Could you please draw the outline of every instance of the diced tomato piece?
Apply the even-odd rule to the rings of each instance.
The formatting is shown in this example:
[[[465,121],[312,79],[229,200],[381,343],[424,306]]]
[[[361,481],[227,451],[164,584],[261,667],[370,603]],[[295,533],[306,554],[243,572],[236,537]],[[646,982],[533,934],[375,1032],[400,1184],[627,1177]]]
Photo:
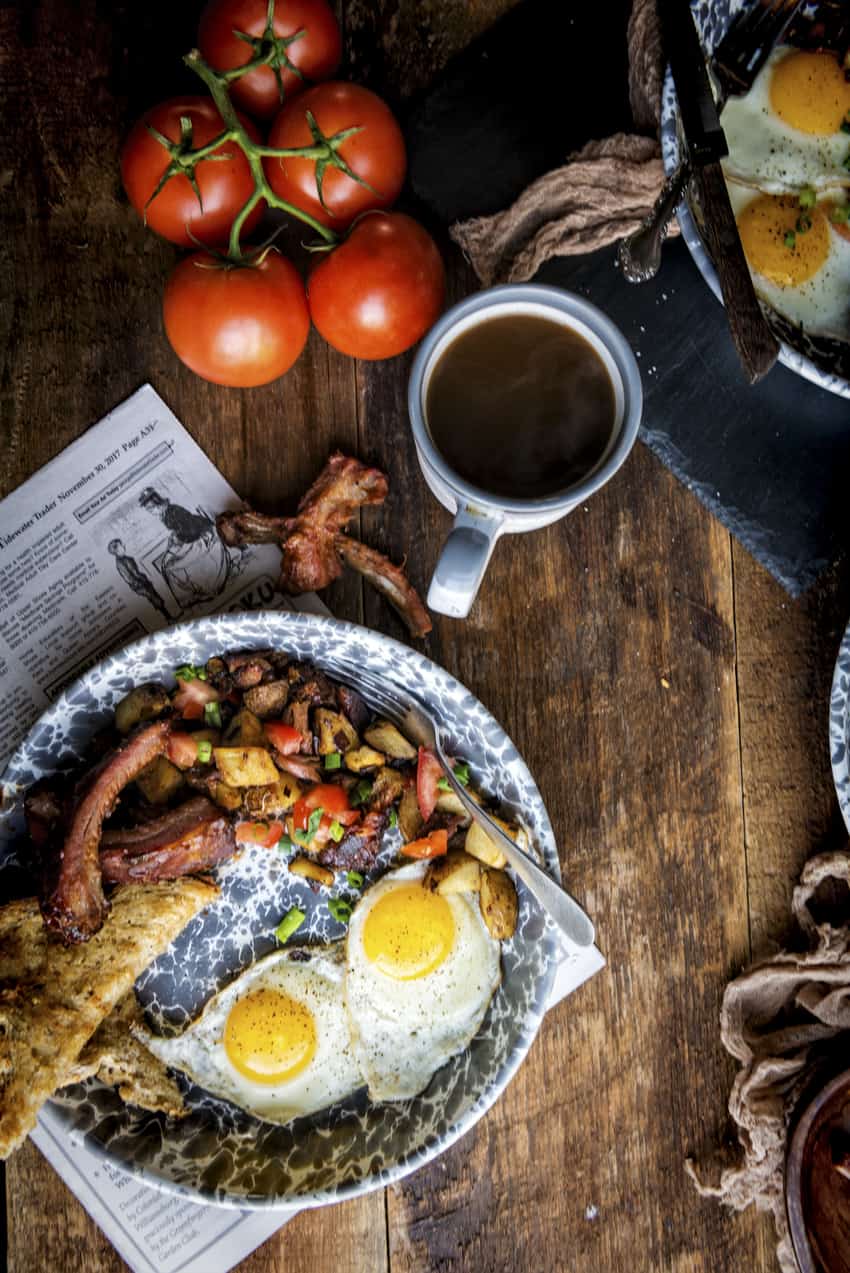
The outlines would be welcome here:
[[[342,821],[342,816],[351,812],[347,793],[343,787],[335,784],[317,784],[298,800],[293,808],[292,819],[295,829],[307,831],[310,814],[317,808],[322,808],[325,815],[329,815],[332,820]]]
[[[448,832],[444,829],[432,831],[429,835],[402,846],[401,853],[408,857],[419,859],[428,859],[447,854],[448,844]]]
[[[203,718],[205,704],[220,700],[220,694],[209,682],[198,679],[184,681],[178,678],[178,688],[172,700],[173,705],[178,714],[185,719],[190,720]]]
[[[292,726],[278,721],[269,721],[264,724],[264,732],[277,750],[284,756],[295,754],[301,750],[304,741],[300,732]]]
[[[180,769],[189,769],[198,762],[198,744],[194,736],[186,732],[174,731],[169,735],[167,750],[168,759]]]
[[[417,772],[417,799],[422,819],[427,822],[434,812],[439,794],[438,784],[440,779],[444,777],[442,766],[434,753],[428,749],[421,747],[419,749]]]
[[[284,825],[278,821],[267,822],[257,821],[255,822],[241,822],[236,825],[235,832],[236,839],[239,843],[248,844],[257,844],[269,849],[277,844],[284,833]]]

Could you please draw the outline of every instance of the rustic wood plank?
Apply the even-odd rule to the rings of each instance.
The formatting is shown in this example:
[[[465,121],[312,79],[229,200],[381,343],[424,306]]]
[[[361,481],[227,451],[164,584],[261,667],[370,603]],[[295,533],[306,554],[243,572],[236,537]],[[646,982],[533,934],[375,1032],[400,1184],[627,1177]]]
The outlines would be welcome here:
[[[763,953],[788,932],[792,889],[804,860],[817,851],[846,845],[847,835],[834,794],[827,740],[828,705],[833,666],[850,607],[850,595],[845,570],[837,566],[805,597],[795,602],[736,544],[734,552],[739,701],[750,914],[754,954]]]
[[[477,606],[465,625],[439,619],[426,647],[505,720],[537,777],[562,843],[564,873],[594,915],[611,967],[548,1018],[529,1058],[504,1097],[470,1135],[435,1164],[389,1191],[391,1268],[398,1270],[617,1268],[675,1269],[770,1268],[758,1220],[733,1218],[695,1199],[681,1169],[685,1153],[707,1148],[722,1131],[731,1067],[718,1045],[717,1018],[723,986],[748,953],[729,537],[640,446],[611,487],[566,521],[533,536],[508,538],[498,547]],[[405,362],[359,368],[364,446],[378,461],[391,462],[401,495],[387,517],[369,516],[366,533],[398,559],[409,552],[412,577],[424,587],[450,520],[421,487],[405,420]],[[367,622],[386,625],[382,604],[366,595]]]

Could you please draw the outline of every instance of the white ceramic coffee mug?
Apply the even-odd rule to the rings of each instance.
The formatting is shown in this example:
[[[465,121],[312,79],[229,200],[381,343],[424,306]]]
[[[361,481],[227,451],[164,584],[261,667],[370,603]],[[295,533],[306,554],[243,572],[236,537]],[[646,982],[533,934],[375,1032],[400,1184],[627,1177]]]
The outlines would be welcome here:
[[[557,288],[532,284],[495,287],[476,294],[448,310],[424,338],[413,364],[408,389],[408,407],[419,463],[426,481],[436,498],[455,515],[455,524],[443,548],[430,585],[427,602],[430,609],[456,618],[466,617],[474,601],[497,540],[501,535],[539,529],[566,515],[606,483],[623,464],[637,438],[642,408],[642,389],[638,367],[628,342],[613,322],[595,306],[578,296]],[[563,324],[583,337],[599,356],[609,375],[615,396],[615,416],[609,442],[597,463],[578,482],[551,496],[531,499],[516,499],[493,494],[470,483],[452,469],[435,444],[428,427],[426,405],[430,377],[443,352],[463,332],[485,320],[514,314],[540,317]],[[522,447],[522,428],[517,428],[517,447]]]

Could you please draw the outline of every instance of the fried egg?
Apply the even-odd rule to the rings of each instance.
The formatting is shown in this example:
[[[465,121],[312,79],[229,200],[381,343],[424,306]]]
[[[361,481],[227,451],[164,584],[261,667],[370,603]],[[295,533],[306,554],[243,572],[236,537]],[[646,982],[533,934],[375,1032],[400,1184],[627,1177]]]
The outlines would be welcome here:
[[[850,133],[841,129],[846,122],[850,127],[850,85],[836,55],[826,51],[808,51],[782,46],[774,50],[746,94],[729,98],[720,115],[730,154],[722,161],[726,177],[771,193],[785,193],[809,186],[817,190],[850,185]]]
[[[355,906],[347,939],[346,1001],[353,1049],[373,1100],[390,1101],[410,1098],[424,1090],[436,1070],[468,1045],[481,1025],[501,977],[499,943],[490,936],[482,920],[476,893],[440,895],[422,887],[428,862],[413,862],[381,878]]]
[[[850,240],[846,224],[834,224],[830,219],[832,200],[825,197],[803,213],[797,196],[755,193],[752,189],[729,184],[729,193],[743,247],[758,295],[788,320],[810,334],[850,341]],[[797,228],[802,217],[809,228],[802,232]]]
[[[346,1021],[343,988],[345,970],[343,943],[337,942],[310,952],[281,949],[256,962],[207,1002],[201,1015],[179,1035],[166,1038],[145,1033],[141,1040],[157,1057],[207,1091],[269,1122],[280,1123],[327,1108],[364,1085],[351,1047]]]

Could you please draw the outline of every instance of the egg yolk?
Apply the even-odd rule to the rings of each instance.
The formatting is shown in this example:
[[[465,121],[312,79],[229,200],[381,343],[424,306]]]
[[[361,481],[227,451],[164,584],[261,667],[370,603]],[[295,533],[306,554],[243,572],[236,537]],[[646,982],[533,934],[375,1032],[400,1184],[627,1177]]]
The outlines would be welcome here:
[[[453,945],[455,929],[451,908],[443,896],[426,891],[420,883],[397,887],[382,896],[369,911],[363,927],[363,944],[366,957],[379,971],[396,980],[410,980],[426,976],[445,959]]]
[[[850,83],[846,79],[837,57],[829,53],[800,51],[788,55],[775,66],[770,83],[770,100],[772,108],[783,121],[802,132],[821,135],[831,135],[840,131],[842,123],[850,110]]]
[[[821,209],[814,207],[804,214],[811,223],[805,232],[797,231],[797,223],[803,215],[797,197],[762,195],[748,203],[736,220],[745,255],[752,269],[769,281],[781,287],[796,287],[815,275],[827,259],[829,252],[829,228]]]
[[[237,1071],[254,1082],[271,1085],[290,1079],[305,1069],[315,1054],[317,1043],[316,1029],[312,1014],[305,1005],[284,992],[262,987],[238,998],[228,1014],[224,1032],[224,1045],[227,1056]]]

